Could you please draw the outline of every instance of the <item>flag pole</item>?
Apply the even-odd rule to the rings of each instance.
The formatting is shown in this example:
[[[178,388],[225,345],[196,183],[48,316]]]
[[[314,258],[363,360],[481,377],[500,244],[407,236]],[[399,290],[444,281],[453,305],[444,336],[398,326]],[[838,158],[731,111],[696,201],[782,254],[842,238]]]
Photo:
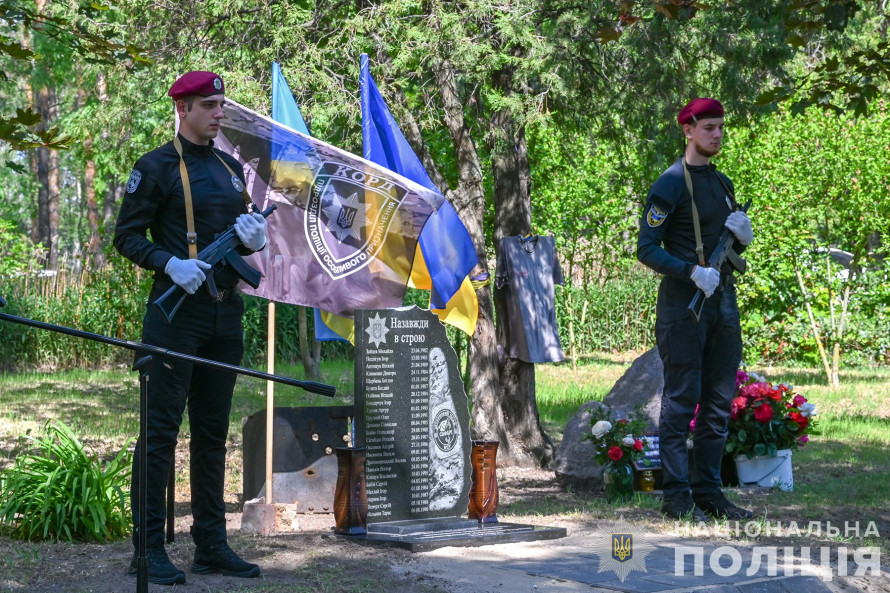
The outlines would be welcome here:
[[[274,382],[267,382],[266,391],[266,453],[265,458],[266,476],[266,504],[273,504],[273,484],[272,480],[273,470],[273,438],[274,416]],[[267,344],[267,373],[274,374],[275,360],[275,330],[276,326],[275,319],[276,315],[275,302],[269,300],[268,307]]]

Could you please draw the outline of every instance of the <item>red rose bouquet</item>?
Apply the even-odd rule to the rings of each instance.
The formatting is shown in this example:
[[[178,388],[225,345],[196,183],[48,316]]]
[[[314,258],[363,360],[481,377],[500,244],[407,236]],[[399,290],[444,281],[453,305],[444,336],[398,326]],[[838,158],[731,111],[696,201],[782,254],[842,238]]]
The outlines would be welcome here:
[[[785,449],[795,450],[807,443],[811,434],[815,434],[817,408],[802,395],[795,393],[792,387],[783,383],[774,385],[756,374],[738,371],[736,385],[736,396],[733,400],[729,425],[729,432],[724,454],[733,457],[744,455],[749,458],[768,455],[775,457],[778,450]]]

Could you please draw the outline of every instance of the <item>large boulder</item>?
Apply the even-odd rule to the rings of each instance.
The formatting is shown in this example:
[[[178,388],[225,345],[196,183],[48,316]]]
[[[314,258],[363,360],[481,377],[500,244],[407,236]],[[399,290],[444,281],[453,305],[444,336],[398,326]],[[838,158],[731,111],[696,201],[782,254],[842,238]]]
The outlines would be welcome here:
[[[663,376],[663,364],[656,348],[652,348],[634,361],[631,366],[616,383],[604,399],[603,403],[620,413],[618,417],[625,417],[631,413],[636,413],[638,408],[647,421],[646,432],[657,432],[664,383]]]
[[[590,419],[593,412],[605,407],[603,403],[596,401],[591,401],[582,405],[565,427],[562,440],[556,452],[554,468],[556,477],[561,486],[578,490],[598,490],[603,488],[603,468],[594,461],[596,449],[592,442],[585,437],[591,430]]]
[[[622,377],[618,380],[602,402],[592,401],[583,404],[565,427],[562,440],[556,452],[554,468],[557,480],[564,487],[579,490],[600,490],[603,485],[602,477],[603,469],[594,461],[595,447],[586,437],[590,430],[590,417],[593,412],[606,406],[612,408],[612,420],[626,417],[638,409],[647,421],[647,432],[657,432],[663,386],[663,367],[657,349],[653,348],[635,360]]]

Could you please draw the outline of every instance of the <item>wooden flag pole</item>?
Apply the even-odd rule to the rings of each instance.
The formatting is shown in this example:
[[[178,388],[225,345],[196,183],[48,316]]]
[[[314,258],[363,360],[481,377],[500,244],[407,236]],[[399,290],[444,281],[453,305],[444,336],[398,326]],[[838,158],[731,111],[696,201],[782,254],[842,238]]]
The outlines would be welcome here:
[[[266,476],[266,504],[273,504],[273,484],[272,480],[273,470],[273,437],[274,415],[274,383],[269,381],[266,387],[266,454],[265,458]],[[269,301],[268,305],[267,346],[267,373],[273,373],[275,365],[275,330],[276,326],[275,319],[276,313],[274,301]]]

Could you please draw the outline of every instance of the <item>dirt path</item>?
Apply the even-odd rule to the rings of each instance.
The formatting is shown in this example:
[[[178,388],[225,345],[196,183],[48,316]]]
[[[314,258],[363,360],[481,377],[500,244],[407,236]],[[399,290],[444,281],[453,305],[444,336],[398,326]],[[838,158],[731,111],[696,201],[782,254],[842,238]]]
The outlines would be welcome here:
[[[590,505],[596,494],[562,492],[548,470],[499,470],[502,508],[510,510],[509,521],[566,527],[569,536],[563,540],[470,548],[446,548],[418,555],[399,549],[360,546],[332,533],[333,515],[301,515],[301,532],[264,537],[240,534],[240,508],[232,501],[227,515],[230,544],[245,558],[262,566],[262,578],[246,580],[212,575],[192,575],[188,569],[195,549],[188,533],[191,520],[184,500],[177,506],[176,541],[167,547],[172,561],[187,572],[187,585],[173,588],[178,591],[228,593],[329,593],[377,591],[392,593],[536,593],[592,590],[576,582],[531,575],[521,570],[486,570],[490,567],[506,568],[512,562],[542,561],[548,554],[577,553],[599,534],[602,526],[614,521],[618,514],[654,533],[668,534],[672,526],[662,520],[656,509],[630,505],[620,509]],[[128,540],[107,544],[47,544],[25,543],[0,537],[0,593],[120,593],[136,591],[136,578],[125,574],[133,550]],[[847,578],[830,583],[832,591],[864,591],[890,593],[890,583],[887,572],[882,578],[866,579]],[[769,507],[769,494],[755,494],[746,502],[761,514]],[[171,591],[171,587],[149,586],[150,592]],[[890,528],[886,520],[879,527],[883,536]],[[802,542],[802,545],[824,545],[818,542]],[[790,545],[786,539],[772,544]],[[756,543],[770,546],[770,541],[762,540]]]

